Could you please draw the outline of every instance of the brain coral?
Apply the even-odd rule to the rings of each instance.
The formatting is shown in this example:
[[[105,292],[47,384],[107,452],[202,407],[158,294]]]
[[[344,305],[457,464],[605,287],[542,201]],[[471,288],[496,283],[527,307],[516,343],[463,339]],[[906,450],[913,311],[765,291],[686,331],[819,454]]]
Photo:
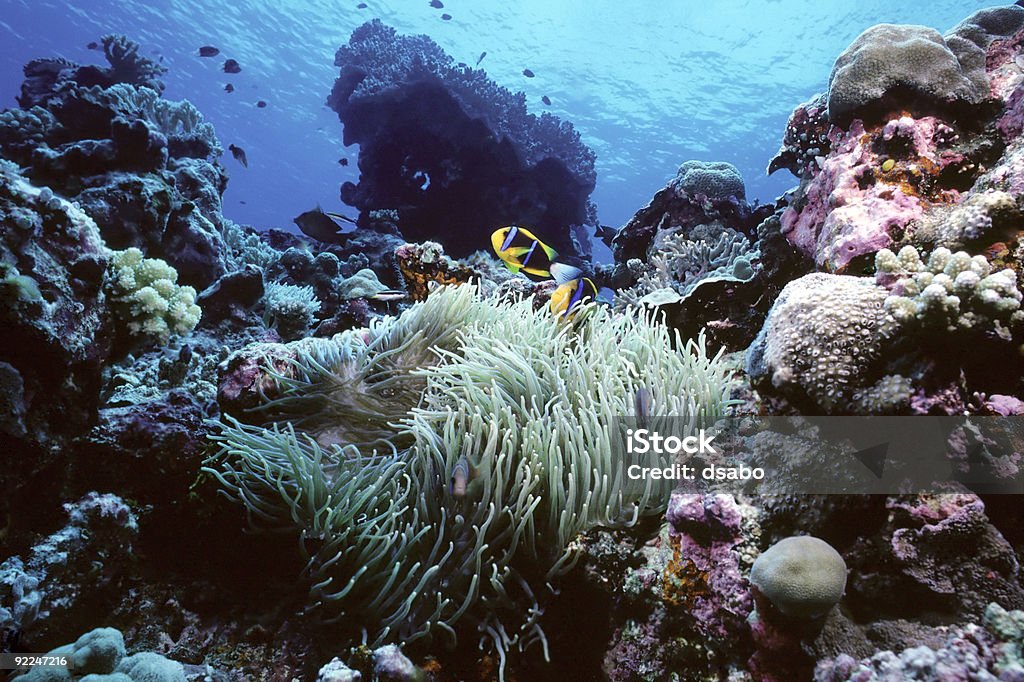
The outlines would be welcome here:
[[[732,197],[739,199],[745,199],[745,188],[741,175],[735,166],[727,162],[707,162],[695,160],[691,160],[683,163],[677,172],[676,178],[671,183],[678,193],[688,195],[703,194],[712,199],[721,199]]]
[[[869,278],[812,273],[791,282],[783,289],[758,337],[747,353],[748,373],[755,378],[768,378],[776,389],[793,394],[805,393],[819,407],[829,412],[851,408],[864,397],[861,392],[875,383],[878,378],[872,374],[886,344],[896,329],[896,322],[883,306],[889,292]]]
[[[910,25],[879,24],[866,30],[837,58],[830,76],[828,92],[828,114],[833,123],[846,126],[861,109],[877,102],[887,95],[895,95],[904,98],[908,95],[932,102],[948,102],[977,103],[988,94],[983,61],[981,76],[965,74],[960,62],[939,33],[932,28]]]
[[[788,616],[800,618],[813,618],[825,615],[841,598],[845,590],[847,567],[841,555],[827,542],[811,536],[796,536],[783,539],[758,556],[751,569],[750,582],[782,613]]]

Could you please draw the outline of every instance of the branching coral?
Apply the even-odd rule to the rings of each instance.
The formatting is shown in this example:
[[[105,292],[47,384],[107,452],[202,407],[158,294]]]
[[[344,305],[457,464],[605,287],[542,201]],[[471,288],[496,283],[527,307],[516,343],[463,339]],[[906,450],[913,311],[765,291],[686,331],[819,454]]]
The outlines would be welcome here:
[[[396,318],[328,340],[310,338],[294,345],[295,359],[284,364],[263,408],[270,427],[227,423],[218,438],[221,448],[210,469],[231,497],[245,504],[251,520],[261,526],[300,527],[312,584],[312,608],[370,632],[372,643],[455,635],[457,627],[473,626],[504,657],[508,649],[543,639],[537,588],[570,568],[576,556],[573,543],[578,534],[597,525],[630,526],[642,515],[663,511],[672,485],[661,481],[630,483],[612,449],[619,435],[616,417],[632,413],[635,390],[644,385],[660,398],[660,412],[703,423],[720,415],[727,404],[728,380],[719,358],[708,356],[702,339],[685,345],[662,325],[634,315],[613,317],[605,308],[589,307],[566,326],[526,301],[511,303],[482,299],[472,286],[444,287]],[[472,472],[463,493],[448,484],[464,456]]]
[[[642,302],[654,305],[677,302],[690,294],[703,282],[713,278],[747,281],[753,278],[759,254],[745,235],[731,228],[714,224],[698,226],[688,233],[661,233],[652,245],[652,254],[646,264],[638,259],[629,261],[628,265],[638,280],[632,287],[620,291],[616,298],[617,306],[622,307]]]
[[[140,45],[123,35],[109,34],[101,38],[104,54],[110,65],[108,76],[114,83],[125,83],[138,86],[144,86],[160,91],[164,90],[164,86],[160,78],[166,71],[165,67],[149,59],[138,54]]]
[[[316,297],[311,286],[300,286],[271,282],[266,285],[264,296],[264,320],[267,325],[275,328],[283,339],[290,340],[302,337],[307,333],[314,320],[314,315],[321,309],[321,303]]]
[[[133,247],[123,251],[115,251],[111,260],[110,291],[117,310],[126,323],[129,331],[136,336],[153,338],[160,343],[165,343],[172,334],[187,334],[197,325],[201,315],[201,309],[195,303],[196,290],[192,287],[175,284],[178,276],[175,269],[161,259],[146,259],[138,248]]]
[[[118,83],[104,90],[93,92],[99,101],[108,101],[112,108],[131,119],[142,118],[150,122],[173,143],[180,147],[190,147],[197,151],[189,155],[205,157],[211,154],[219,155],[222,151],[213,126],[207,122],[199,110],[187,100],[175,101],[164,99],[157,90],[147,87],[139,87]]]
[[[245,266],[251,264],[257,267],[262,271],[268,270],[278,259],[280,254],[262,239],[257,231],[251,228],[240,226],[225,217],[222,232],[225,244],[224,258],[227,271],[232,272],[243,270]]]
[[[1020,311],[1022,295],[1017,285],[1017,274],[1009,268],[995,273],[984,256],[972,256],[962,251],[954,253],[943,247],[933,250],[926,265],[915,247],[905,246],[898,255],[887,249],[881,250],[875,258],[878,282],[889,287],[892,294],[885,301],[885,308],[901,323],[918,323],[927,328],[945,328],[948,332],[997,328],[1024,323],[1024,312]]]

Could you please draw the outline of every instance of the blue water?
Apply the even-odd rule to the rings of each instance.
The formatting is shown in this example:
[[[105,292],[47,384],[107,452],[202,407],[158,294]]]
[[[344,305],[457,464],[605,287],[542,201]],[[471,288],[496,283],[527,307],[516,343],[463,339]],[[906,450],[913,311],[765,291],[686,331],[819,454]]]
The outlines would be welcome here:
[[[357,9],[358,0],[201,0],[0,0],[0,106],[14,106],[23,62],[55,53],[80,62],[102,61],[102,54],[85,46],[107,32],[123,32],[166,61],[167,98],[192,100],[214,124],[225,146],[232,142],[248,151],[248,170],[225,158],[231,177],[225,197],[225,215],[247,225],[293,229],[291,218],[317,204],[339,210],[339,184],[357,180],[356,148],[342,148],[340,122],[324,103],[335,78],[334,52],[358,25],[376,16],[403,33],[426,33],[455,58],[472,64],[486,50],[482,66],[497,83],[526,93],[532,111],[543,112],[542,95],[551,98],[550,112],[572,121],[597,154],[598,183],[594,196],[602,223],[619,227],[671,177],[680,163],[689,158],[732,161],[743,173],[749,198],[769,202],[795,182],[785,171],[767,178],[764,168],[777,148],[793,106],[824,89],[835,57],[865,28],[880,22],[924,24],[945,31],[976,10],[994,3],[939,0],[895,4],[892,0],[735,0],[695,2],[691,0],[444,0],[445,9],[433,9],[427,0],[367,0],[368,8]],[[239,60],[243,72],[230,76],[220,71],[225,56]],[[218,58],[199,59],[196,48],[209,43],[223,50]],[[222,87],[230,81],[237,90],[229,95]],[[537,75],[531,80],[522,75],[526,67]],[[338,165],[341,156],[349,157],[349,167]]]

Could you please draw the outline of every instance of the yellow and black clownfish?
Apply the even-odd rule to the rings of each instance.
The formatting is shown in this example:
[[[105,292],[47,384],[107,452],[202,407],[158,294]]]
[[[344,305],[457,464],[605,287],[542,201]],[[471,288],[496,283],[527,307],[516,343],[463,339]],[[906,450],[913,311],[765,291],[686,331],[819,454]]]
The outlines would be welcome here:
[[[552,278],[561,285],[580,277],[582,273],[579,269],[556,261],[558,254],[553,248],[543,243],[527,229],[514,225],[497,229],[491,236],[492,246],[497,255],[513,273],[521,273],[535,281],[541,281]]]
[[[596,300],[598,292],[594,283],[589,278],[579,277],[561,285],[552,293],[550,301],[550,310],[556,316],[567,320],[572,318],[580,306],[589,301]]]

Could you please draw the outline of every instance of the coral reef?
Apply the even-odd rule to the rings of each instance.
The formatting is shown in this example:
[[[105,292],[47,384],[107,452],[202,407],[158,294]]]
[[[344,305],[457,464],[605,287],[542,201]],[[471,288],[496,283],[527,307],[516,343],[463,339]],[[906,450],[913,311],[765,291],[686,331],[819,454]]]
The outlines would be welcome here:
[[[365,212],[381,209],[397,210],[399,227],[409,241],[438,240],[453,256],[466,256],[484,245],[491,231],[507,224],[526,224],[561,254],[589,257],[589,248],[574,236],[573,227],[597,222],[588,198],[595,185],[594,155],[571,125],[546,112],[538,116],[527,113],[524,93],[513,93],[489,80],[483,71],[458,65],[427,36],[401,36],[377,19],[360,26],[337,52],[335,63],[341,71],[327,102],[344,125],[344,144],[359,143],[359,184],[347,183],[341,187],[341,200]]]
[[[444,249],[440,244],[433,242],[426,242],[422,244],[406,244],[396,249],[395,254],[398,266],[411,298],[415,301],[423,301],[435,287],[443,285],[455,285],[465,283],[475,278],[481,279],[471,268],[453,263],[451,259],[445,255]]]
[[[981,68],[981,73],[967,71],[941,35],[933,29],[917,26],[879,24],[866,30],[837,58],[830,77],[827,96],[829,119],[839,125],[845,125],[869,105],[876,104],[887,95],[894,94],[908,102],[919,100],[929,103],[951,105],[955,103],[977,104],[988,95],[984,64],[970,63],[970,67]]]
[[[995,601],[1009,608],[1021,608],[1024,604],[1024,593],[1018,581],[1019,565],[1012,547],[991,523],[985,512],[985,505],[976,495],[963,493],[890,499],[887,504],[893,515],[892,525],[882,534],[889,542],[888,550],[898,577],[883,577],[879,571],[861,563],[856,585],[851,581],[850,590],[862,593],[873,590],[883,593],[899,590],[900,586],[915,593],[929,595],[927,602],[933,609],[946,608],[958,613],[979,617],[989,602]],[[971,584],[972,590],[960,591],[958,585]]]
[[[23,416],[13,421],[4,435],[20,443],[56,444],[89,425],[94,414],[102,364],[110,352],[114,333],[103,286],[109,256],[95,222],[75,205],[55,195],[50,189],[32,187],[13,165],[0,160],[0,219],[6,227],[0,233],[0,261],[2,268],[0,319],[5,332],[0,339],[0,361],[5,362],[13,391],[5,392],[14,412]]]
[[[0,112],[0,153],[18,164],[29,179],[76,203],[96,222],[107,245],[118,250],[134,246],[153,257],[161,257],[177,270],[186,284],[204,288],[225,272],[221,197],[227,178],[215,157],[221,153],[213,128],[189,102],[171,102],[160,98],[159,67],[138,54],[138,45],[119,37],[108,36],[103,43],[111,68],[80,66],[53,60],[42,60],[28,64],[20,102],[23,109]]]
[[[663,189],[658,191],[647,206],[639,210],[627,224],[618,231],[612,243],[616,262],[623,264],[634,258],[644,259],[657,232],[664,229],[689,229],[697,225],[717,222],[745,234],[749,233],[765,215],[752,209],[746,202],[744,185],[735,167],[728,163],[716,162],[687,161],[681,165],[676,175]]]
[[[73,643],[53,649],[46,656],[61,657],[68,663],[66,668],[35,666],[18,679],[28,682],[51,682],[61,680],[69,681],[80,679],[90,682],[101,679],[116,682],[185,682],[187,678],[183,664],[151,652],[144,652],[126,656],[123,633],[113,628],[98,628],[83,635]]]
[[[314,320],[314,315],[321,309],[321,302],[316,298],[312,288],[271,282],[266,286],[264,296],[264,319],[267,325],[274,327],[284,340],[292,340],[306,336]]]
[[[616,234],[612,242],[616,263],[613,268],[598,266],[597,282],[617,289],[615,305],[618,309],[635,305],[655,306],[682,335],[691,337],[705,330],[711,342],[735,351],[745,347],[753,340],[775,295],[783,285],[777,265],[791,260],[770,247],[767,260],[778,261],[766,270],[761,265],[765,259],[759,247],[766,242],[754,239],[759,223],[770,215],[773,207],[747,205],[743,181],[731,163],[691,161],[682,164],[676,176]],[[785,276],[793,275],[785,265]]]
[[[25,110],[44,103],[68,83],[105,88],[122,83],[138,87],[145,87],[159,92],[163,92],[164,86],[160,78],[167,71],[163,66],[139,54],[140,45],[122,35],[108,34],[101,38],[103,52],[109,67],[81,66],[61,58],[47,58],[34,60],[23,67],[25,78],[18,101]]]
[[[646,263],[634,258],[627,263],[627,267],[638,280],[632,287],[619,291],[615,301],[619,307],[638,304],[661,305],[682,301],[706,280],[746,282],[754,278],[759,253],[752,247],[749,238],[733,229],[718,224],[699,225],[685,235],[678,232],[660,231],[651,246],[652,254]]]
[[[813,173],[817,168],[818,159],[826,156],[831,148],[831,142],[828,136],[830,122],[825,94],[818,94],[795,109],[789,119],[780,149],[769,162],[767,170],[768,175],[785,168],[798,177],[802,178]]]
[[[947,628],[941,642],[934,646],[921,645],[898,652],[880,651],[867,659],[858,660],[846,654],[819,663],[814,672],[814,682],[882,682],[886,680],[909,679],[949,680],[972,679],[1009,680],[1024,674],[1024,665],[1021,661],[1022,621],[1024,614],[1020,610],[1008,611],[993,603],[986,610],[980,626],[974,623]]]
[[[10,453],[0,474],[0,651],[50,651],[73,659],[71,672],[32,671],[20,679],[211,680],[666,679],[794,680],[1015,679],[1023,677],[1024,613],[1018,497],[1022,453],[1016,418],[1024,414],[1024,228],[1024,8],[980,10],[943,36],[925,27],[882,25],[864,31],[836,61],[827,91],[795,107],[767,171],[790,170],[799,184],[772,204],[748,203],[743,178],[730,163],[690,160],[614,235],[614,264],[589,267],[596,157],[570,123],[528,113],[524,99],[448,56],[426,36],[402,36],[376,20],[359,27],[335,57],[340,73],[328,102],[360,149],[358,184],[344,184],[341,197],[361,210],[354,229],[325,244],[286,231],[239,226],[221,216],[227,178],[215,129],[191,103],[163,98],[162,68],[124,37],[107,36],[98,45],[109,65],[83,66],[56,57],[28,63],[17,108],[0,111],[0,438]],[[688,429],[703,426],[775,475],[757,484],[702,488],[623,474],[624,430],[654,410]],[[866,415],[863,437],[884,439],[882,414],[959,415],[936,437],[950,475],[927,491],[911,489],[912,453],[888,450],[885,472],[902,480],[882,495],[804,495],[816,474],[850,484],[882,476],[867,466],[850,473],[849,442],[833,443],[813,415]],[[556,286],[513,275],[481,248],[495,227],[526,224],[607,291],[566,320],[551,315],[547,302]],[[763,416],[790,418],[786,430],[761,429]],[[699,454],[702,466],[720,465],[734,454]]]

